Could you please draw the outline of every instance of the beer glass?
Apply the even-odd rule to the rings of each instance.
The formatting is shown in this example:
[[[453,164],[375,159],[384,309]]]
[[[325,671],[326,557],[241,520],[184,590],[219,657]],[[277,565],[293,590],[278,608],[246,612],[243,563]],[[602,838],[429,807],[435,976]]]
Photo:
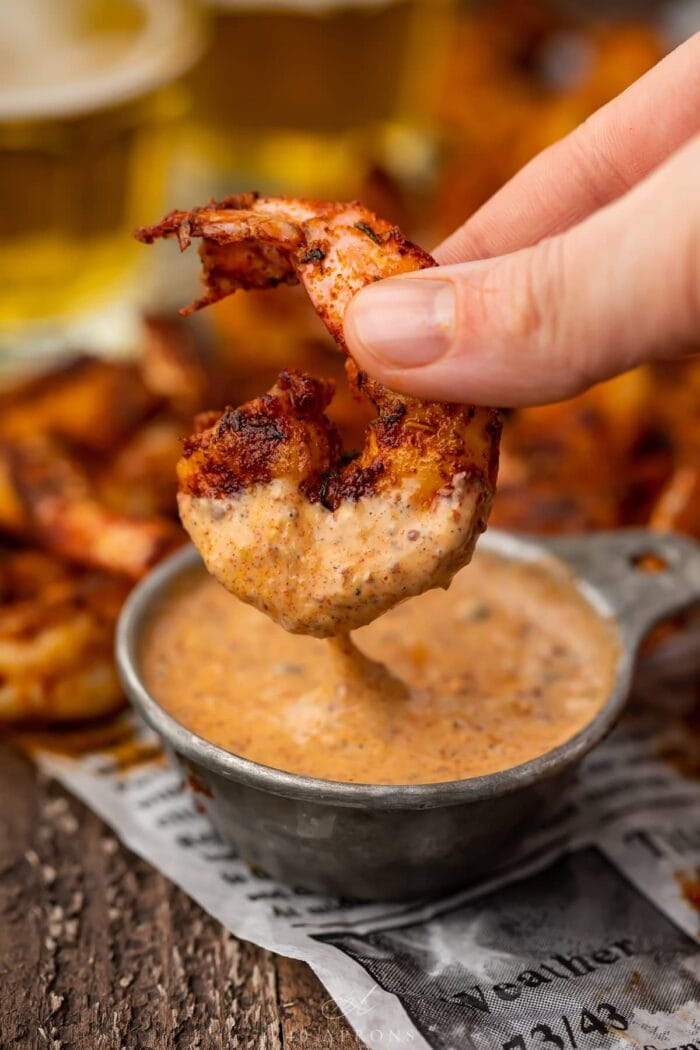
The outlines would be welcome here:
[[[0,367],[11,359],[33,359],[70,343],[119,344],[129,338],[129,319],[134,318],[138,284],[135,265],[138,250],[131,237],[132,228],[159,213],[170,147],[169,127],[180,106],[178,79],[197,56],[201,43],[198,13],[191,0],[23,0],[3,5],[0,18]]]
[[[421,179],[434,159],[434,98],[453,21],[454,6],[451,0],[207,0],[210,24],[208,49],[188,79],[192,92],[191,148],[187,155],[189,182],[198,184],[194,195],[219,195],[253,187],[272,193],[342,196],[363,191],[362,179],[367,170],[378,166],[393,178]]]

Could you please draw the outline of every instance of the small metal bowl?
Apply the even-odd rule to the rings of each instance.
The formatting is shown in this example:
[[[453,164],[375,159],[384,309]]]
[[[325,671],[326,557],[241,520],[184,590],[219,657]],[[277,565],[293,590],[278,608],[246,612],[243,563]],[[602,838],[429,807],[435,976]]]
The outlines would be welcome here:
[[[612,729],[626,701],[638,644],[653,623],[700,598],[700,546],[689,539],[634,529],[552,540],[531,540],[490,529],[479,545],[517,561],[561,560],[571,568],[577,587],[599,615],[611,619],[617,628],[621,652],[615,686],[601,710],[585,728],[561,746],[517,767],[470,779],[432,784],[389,786],[337,782],[303,776],[267,767],[226,751],[197,736],[165,712],[145,688],[140,669],[140,645],[146,623],[175,580],[200,561],[194,548],[185,548],[155,569],[134,591],[123,609],[117,631],[116,654],[122,682],[132,703],[160,737],[197,792],[197,798],[224,839],[257,868],[297,887],[347,897],[369,899],[402,898],[448,891],[489,871],[503,852],[560,792],[580,761]]]

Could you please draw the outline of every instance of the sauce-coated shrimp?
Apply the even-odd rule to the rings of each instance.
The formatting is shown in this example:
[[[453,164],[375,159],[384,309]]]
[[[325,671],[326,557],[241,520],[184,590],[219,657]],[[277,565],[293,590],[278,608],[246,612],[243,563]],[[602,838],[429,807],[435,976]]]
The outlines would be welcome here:
[[[377,417],[368,427],[364,447],[356,457],[345,456],[337,431],[324,412],[333,395],[333,384],[287,370],[269,393],[236,409],[200,418],[199,432],[187,441],[178,470],[180,516],[211,573],[230,591],[268,614],[288,630],[323,637],[343,633],[367,623],[399,601],[435,586],[447,586],[455,572],[469,561],[479,533],[484,530],[496,477],[500,420],[497,410],[426,401],[394,393],[369,378],[348,358],[346,369],[352,390],[375,405]],[[183,250],[198,236],[207,292],[190,310],[212,303],[236,290],[302,282],[320,316],[344,353],[343,314],[353,295],[366,283],[434,265],[431,257],[362,205],[266,198],[245,194],[187,212],[173,212],[157,225],[137,232],[143,242],[176,235]]]

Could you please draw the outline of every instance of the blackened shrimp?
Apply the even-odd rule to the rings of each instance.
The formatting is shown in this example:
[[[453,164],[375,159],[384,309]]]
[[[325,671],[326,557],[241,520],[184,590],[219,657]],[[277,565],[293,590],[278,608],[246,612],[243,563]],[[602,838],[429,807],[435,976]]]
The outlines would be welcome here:
[[[187,440],[178,469],[180,516],[211,573],[231,592],[268,614],[288,630],[326,638],[364,625],[400,601],[436,586],[447,587],[454,573],[469,561],[478,535],[485,528],[496,478],[500,421],[497,410],[431,402],[393,393],[365,375],[349,357],[345,368],[353,391],[373,404],[378,417],[369,425],[363,450],[353,458],[344,454],[337,431],[324,413],[333,395],[333,384],[291,371],[283,372],[269,393],[236,409],[200,417],[197,433]],[[136,232],[143,242],[176,235],[183,250],[194,236],[200,238],[206,294],[184,313],[216,301],[238,290],[302,282],[320,316],[344,353],[343,320],[346,307],[359,288],[376,280],[435,265],[431,257],[362,205],[268,198],[246,193],[192,211],[171,213],[157,225]]]

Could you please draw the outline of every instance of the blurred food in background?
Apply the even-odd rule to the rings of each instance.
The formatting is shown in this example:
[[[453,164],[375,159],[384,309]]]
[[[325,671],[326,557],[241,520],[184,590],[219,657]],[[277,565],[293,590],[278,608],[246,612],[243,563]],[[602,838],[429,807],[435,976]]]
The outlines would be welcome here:
[[[162,203],[177,205],[246,188],[360,197],[428,246],[460,223],[537,151],[566,133],[656,62],[668,45],[656,23],[633,16],[618,20],[582,17],[587,5],[501,0],[485,3],[214,0],[198,13],[209,18],[207,51],[186,77],[170,82],[193,59],[198,36],[195,6],[181,0],[25,0],[0,19],[17,36],[38,17],[44,33],[31,61],[43,62],[51,40],[63,44],[67,25],[101,41],[79,77],[57,46],[42,75],[49,89],[30,112],[22,87],[32,68],[0,61],[0,134],[4,238],[0,319],[14,323],[74,312],[136,272],[130,227],[161,215]],[[129,360],[95,360],[99,340],[74,344],[82,356],[34,377],[6,374],[0,398],[0,720],[62,721],[101,716],[123,703],[111,661],[112,632],[120,604],[135,580],[185,537],[176,520],[174,466],[196,411],[244,402],[270,385],[281,368],[291,366],[338,379],[340,395],[332,405],[349,447],[359,440],[366,421],[343,386],[342,361],[298,287],[234,296],[211,309],[212,318],[177,320],[162,309],[191,301],[196,259],[181,271],[169,255],[159,298],[150,298],[152,316],[133,333]],[[491,520],[502,526],[550,533],[643,524],[700,535],[700,357],[641,368],[562,404],[511,412],[505,426],[500,484]],[[164,44],[142,67],[127,63],[132,94],[115,93],[117,60],[142,32],[144,11],[158,12],[164,3],[172,17],[194,18],[171,56]],[[8,338],[3,328],[0,356],[33,360],[39,342]],[[184,113],[189,115],[163,152],[163,111]],[[167,187],[162,188],[167,152],[174,153]]]
[[[604,383],[567,402],[512,412],[504,428],[499,485],[491,518],[494,525],[542,533],[572,532],[646,524],[661,530],[678,530],[700,538],[700,356],[675,362],[648,365]]]
[[[237,391],[216,368],[206,370],[185,329],[155,319],[146,325],[141,352],[135,362],[118,362],[82,357],[36,377],[18,381],[0,396],[0,720],[22,719],[60,721],[106,713],[123,703],[112,665],[113,630],[120,607],[131,586],[158,560],[181,544],[185,537],[176,520],[174,474],[181,436],[189,430],[193,414],[205,406],[236,400]]]
[[[182,102],[174,82],[192,62],[201,46],[193,0],[24,0],[3,5],[0,23],[0,225],[4,234],[0,265],[0,366],[23,355],[35,358],[77,336],[119,347],[119,333],[114,330],[134,297],[137,254],[130,231],[161,208],[173,142],[167,128]],[[84,314],[105,312],[104,322],[81,323]]]
[[[439,118],[445,129],[446,152],[440,173],[433,224],[437,238],[447,235],[477,208],[535,154],[562,137],[651,68],[668,49],[659,27],[635,20],[607,22],[603,19],[583,22],[568,17],[559,5],[522,0],[494,0],[483,4],[461,21],[450,53],[439,108]]]

